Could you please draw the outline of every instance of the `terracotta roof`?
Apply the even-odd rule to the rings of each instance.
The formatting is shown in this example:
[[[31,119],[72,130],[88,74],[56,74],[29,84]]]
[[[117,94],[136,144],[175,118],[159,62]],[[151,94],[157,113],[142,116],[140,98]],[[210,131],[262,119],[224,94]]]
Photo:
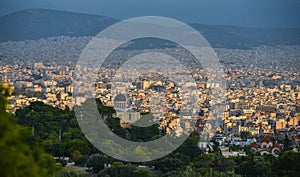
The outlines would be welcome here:
[[[254,142],[249,145],[252,147],[258,149],[258,145]]]
[[[276,148],[281,149],[281,148],[280,144],[276,143],[273,143],[273,148]]]
[[[260,143],[267,142],[267,143],[272,142],[269,138],[266,138],[264,137],[259,140]]]

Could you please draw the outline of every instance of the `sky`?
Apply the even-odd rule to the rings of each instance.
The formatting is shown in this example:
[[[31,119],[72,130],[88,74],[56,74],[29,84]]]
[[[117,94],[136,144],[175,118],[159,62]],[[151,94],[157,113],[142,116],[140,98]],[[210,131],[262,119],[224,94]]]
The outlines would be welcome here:
[[[243,26],[261,28],[300,28],[300,0],[0,0],[0,16],[10,13],[30,8],[41,8],[61,10],[101,15],[113,17],[119,19],[126,19],[141,16],[162,16],[176,19],[188,23],[196,23],[214,25],[224,25]]]

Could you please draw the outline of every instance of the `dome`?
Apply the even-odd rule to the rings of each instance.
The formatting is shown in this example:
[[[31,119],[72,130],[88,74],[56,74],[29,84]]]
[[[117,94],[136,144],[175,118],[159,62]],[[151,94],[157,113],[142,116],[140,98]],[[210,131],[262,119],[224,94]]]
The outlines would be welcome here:
[[[118,94],[115,98],[114,101],[117,101],[126,102],[127,100],[126,96],[122,94]]]
[[[124,112],[127,108],[128,107],[127,98],[125,95],[121,94],[117,94],[115,98],[114,99],[114,107],[117,112]]]

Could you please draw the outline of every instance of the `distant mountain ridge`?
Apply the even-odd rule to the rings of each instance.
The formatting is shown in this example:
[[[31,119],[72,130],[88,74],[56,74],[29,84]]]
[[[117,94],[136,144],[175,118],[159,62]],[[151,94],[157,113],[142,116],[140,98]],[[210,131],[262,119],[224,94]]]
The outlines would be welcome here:
[[[70,36],[74,37],[83,36],[94,36],[107,27],[119,21],[119,20],[110,17],[62,11],[43,9],[30,9],[13,13],[0,17],[0,42],[8,41],[33,40],[56,36]],[[201,32],[213,47],[224,48],[250,48],[262,45],[300,45],[300,29],[260,29],[244,27],[226,26],[216,26],[196,24],[190,24],[192,27]]]
[[[80,36],[91,36],[97,34],[101,30],[119,21],[110,17],[101,16],[62,11],[43,9],[29,9],[27,10],[21,11],[13,13],[0,17],[0,41],[7,41],[11,40],[15,41],[37,39],[63,35],[75,37]]]

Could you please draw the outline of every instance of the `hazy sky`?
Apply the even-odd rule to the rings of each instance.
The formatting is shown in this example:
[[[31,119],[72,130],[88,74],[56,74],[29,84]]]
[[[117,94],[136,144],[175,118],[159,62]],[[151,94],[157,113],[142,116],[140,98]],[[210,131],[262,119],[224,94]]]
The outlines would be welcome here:
[[[0,0],[0,15],[4,15],[12,12],[30,8],[45,8],[63,10],[110,16],[119,19],[124,19],[133,17],[149,15],[171,17],[186,22],[191,22],[205,24],[225,25],[246,26],[265,28],[280,27],[300,27],[300,0]]]

